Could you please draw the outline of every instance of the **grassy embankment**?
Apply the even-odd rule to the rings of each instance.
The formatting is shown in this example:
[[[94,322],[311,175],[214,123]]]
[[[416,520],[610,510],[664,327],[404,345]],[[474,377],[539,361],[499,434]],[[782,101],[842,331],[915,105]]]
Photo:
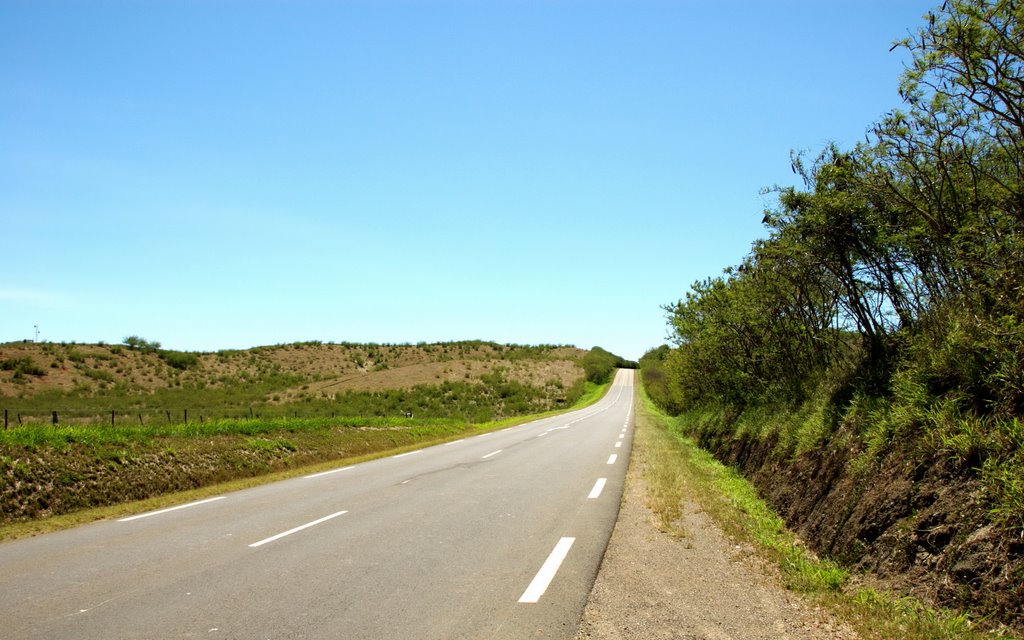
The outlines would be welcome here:
[[[6,477],[2,494],[4,525],[0,527],[0,539],[20,537],[193,500],[224,492],[434,445],[469,435],[503,428],[571,409],[565,409],[478,423],[450,418],[283,418],[247,420],[216,420],[199,423],[121,427],[25,425],[0,432],[0,460]],[[596,402],[609,387],[586,382],[573,410]]]
[[[783,520],[758,494],[757,489],[734,469],[722,464],[685,434],[687,422],[696,416],[669,417],[641,391],[633,455],[645,461],[648,503],[655,515],[659,529],[676,537],[686,537],[686,531],[680,526],[681,506],[685,500],[694,500],[734,539],[751,545],[778,568],[788,588],[802,593],[834,611],[853,626],[865,640],[886,640],[897,637],[907,640],[970,640],[1012,636],[975,630],[966,614],[936,610],[913,598],[899,596],[856,585],[848,572],[832,561],[819,559],[786,528]]]

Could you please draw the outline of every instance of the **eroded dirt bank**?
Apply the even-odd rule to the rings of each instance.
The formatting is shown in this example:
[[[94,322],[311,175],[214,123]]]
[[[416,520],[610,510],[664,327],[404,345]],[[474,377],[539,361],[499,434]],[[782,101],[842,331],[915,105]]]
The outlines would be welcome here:
[[[918,597],[935,606],[967,610],[978,618],[1010,627],[1016,635],[1024,632],[1024,533],[992,524],[979,479],[941,458],[920,458],[895,449],[877,464],[855,472],[851,463],[857,452],[834,445],[828,449],[794,457],[780,452],[773,439],[728,438],[706,433],[698,442],[724,462],[738,467],[786,522],[815,552],[832,557],[864,575],[863,579],[874,585]],[[843,442],[841,432],[831,441]]]

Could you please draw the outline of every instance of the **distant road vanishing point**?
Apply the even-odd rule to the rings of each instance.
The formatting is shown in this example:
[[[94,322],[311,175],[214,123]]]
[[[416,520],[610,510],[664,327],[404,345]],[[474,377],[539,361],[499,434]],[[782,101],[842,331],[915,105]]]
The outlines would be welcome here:
[[[0,544],[0,636],[13,639],[216,638],[344,638],[348,639],[573,638],[617,516],[629,454],[633,421],[633,371],[621,370],[605,398],[586,409],[413,452],[250,489],[116,521],[100,522],[66,531]]]

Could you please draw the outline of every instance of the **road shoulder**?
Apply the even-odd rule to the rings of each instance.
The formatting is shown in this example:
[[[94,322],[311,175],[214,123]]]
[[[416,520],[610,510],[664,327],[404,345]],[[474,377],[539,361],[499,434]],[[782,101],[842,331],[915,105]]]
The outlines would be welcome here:
[[[775,575],[748,550],[734,544],[694,502],[684,502],[678,530],[686,533],[679,536],[657,530],[653,513],[647,506],[648,489],[644,477],[644,456],[632,456],[620,513],[577,633],[577,640],[618,640],[628,638],[691,640],[696,639],[795,639],[834,638],[848,640],[856,638],[855,632],[833,620],[829,614],[787,589]]]

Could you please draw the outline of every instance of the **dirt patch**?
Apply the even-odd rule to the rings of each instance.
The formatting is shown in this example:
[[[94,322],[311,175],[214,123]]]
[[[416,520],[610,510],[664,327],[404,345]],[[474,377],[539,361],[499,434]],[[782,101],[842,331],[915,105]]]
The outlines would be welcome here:
[[[684,503],[679,527],[687,533],[683,538],[660,532],[655,526],[653,513],[646,506],[647,487],[635,456],[630,466],[620,514],[577,633],[577,640],[667,639],[680,640],[794,640],[827,638],[852,640],[858,635],[784,587],[768,567],[751,555],[750,551],[734,544],[695,503]]]
[[[280,394],[281,402],[290,400],[304,392],[315,395],[325,393],[330,396],[348,391],[376,392],[395,389],[409,389],[418,385],[436,385],[444,382],[479,381],[481,377],[500,372],[503,378],[532,386],[541,387],[555,380],[567,388],[573,385],[580,377],[580,369],[574,360],[529,361],[511,363],[504,361],[472,360],[453,360],[449,361],[417,363],[396,368],[377,371],[354,371],[334,379],[320,381],[292,389]]]

